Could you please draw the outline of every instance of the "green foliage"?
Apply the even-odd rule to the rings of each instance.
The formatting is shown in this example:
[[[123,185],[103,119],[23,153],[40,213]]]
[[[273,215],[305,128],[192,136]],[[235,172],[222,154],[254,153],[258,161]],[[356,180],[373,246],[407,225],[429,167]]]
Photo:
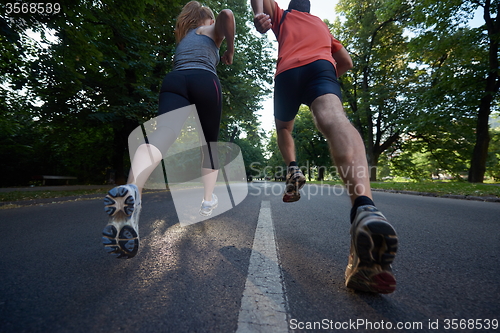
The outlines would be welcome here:
[[[364,1],[340,0],[336,9],[340,16],[333,26],[333,34],[341,41],[353,58],[354,68],[341,78],[341,82],[344,94],[344,100],[347,114],[360,133],[366,145],[368,161],[371,166],[378,166],[379,155],[400,139],[400,134],[406,130],[404,121],[411,116],[411,99],[408,92],[415,79],[415,73],[409,64],[408,55],[407,39],[404,35],[404,26],[409,16],[409,7],[405,2],[379,0],[375,1],[369,0]],[[372,180],[377,176],[373,172]]]
[[[438,118],[435,114],[450,115],[452,119],[451,125],[447,132],[454,133],[463,133],[463,137],[456,142],[455,149],[468,151],[470,160],[469,181],[482,183],[486,165],[489,140],[488,121],[489,116],[498,106],[498,94],[500,87],[499,57],[500,23],[498,2],[489,0],[473,1],[445,1],[427,0],[415,4],[415,10],[413,14],[412,27],[417,36],[413,39],[411,47],[413,59],[421,66],[423,78],[420,93],[421,97],[418,107],[427,119]],[[467,24],[476,11],[482,12],[484,23],[481,27],[472,28]],[[424,136],[433,131],[419,129],[420,133]]]
[[[432,173],[432,166],[428,165],[425,155],[415,156],[416,155],[408,152],[409,151],[405,151],[400,154],[396,156],[391,156],[390,165],[392,170],[391,177],[400,177],[406,179],[410,179],[416,181],[429,180]]]
[[[372,183],[372,188],[399,191],[409,191],[434,194],[438,196],[450,195],[471,196],[478,197],[482,196],[489,197],[500,197],[500,187],[489,184],[471,184],[466,182],[446,181],[435,181],[429,182],[390,182]]]
[[[24,15],[0,16],[0,130],[1,186],[28,184],[34,174],[64,174],[78,177],[80,182],[103,183],[107,169],[114,169],[119,177],[125,177],[128,167],[127,136],[139,124],[156,115],[158,93],[163,77],[171,68],[175,44],[173,32],[176,17],[187,0],[67,0],[60,15]],[[340,79],[347,114],[364,139],[370,164],[379,167],[379,177],[396,176],[420,180],[442,172],[460,178],[471,166],[484,163],[488,177],[500,179],[499,133],[494,127],[488,133],[488,115],[497,111],[500,82],[498,60],[500,35],[497,0],[449,1],[425,0],[417,3],[404,0],[340,0],[337,9],[340,18],[331,26],[334,35],[342,42],[353,57],[355,67]],[[223,8],[233,9],[237,24],[236,51],[233,66],[219,65],[218,70],[223,89],[223,116],[220,140],[238,143],[243,152],[247,172],[259,173],[265,169],[251,170],[251,162],[262,162],[262,136],[255,113],[268,90],[263,87],[272,82],[273,61],[270,56],[270,45],[265,36],[257,36],[253,31],[251,11],[246,0],[206,1],[216,14]],[[299,164],[327,166],[331,164],[326,141],[316,129],[309,111],[302,109],[297,117],[294,133]],[[274,132],[265,146],[267,163],[276,169],[284,166]],[[478,28],[468,27],[467,22],[478,9],[486,23]],[[29,38],[26,33],[28,29],[39,32],[47,48]],[[486,145],[487,159],[476,154]],[[49,30],[58,38],[53,43],[47,39]]]
[[[175,43],[173,32],[176,18],[186,1],[174,0],[122,0],[73,0],[65,2],[61,14],[44,17],[32,16],[27,23],[20,16],[1,21],[0,50],[4,51],[0,59],[1,83],[20,86],[41,101],[35,105],[26,101],[21,105],[14,105],[16,93],[2,91],[0,103],[2,114],[0,129],[6,129],[2,134],[2,142],[21,142],[16,133],[21,133],[28,145],[24,141],[10,150],[7,144],[0,149],[1,156],[15,152],[19,158],[25,145],[26,157],[32,152],[30,167],[14,179],[20,184],[27,182],[33,174],[61,173],[75,175],[82,182],[102,182],[107,169],[115,170],[118,182],[123,182],[128,166],[127,138],[129,133],[141,123],[156,116],[159,89],[164,75],[171,70]],[[265,38],[255,36],[248,25],[250,10],[245,0],[223,1],[205,1],[206,5],[211,6],[216,14],[223,8],[233,9],[237,23],[236,50],[233,66],[219,66],[219,73],[223,89],[223,114],[221,140],[233,141],[243,131],[248,131],[253,138],[262,134],[255,130],[258,123],[255,114],[263,94],[262,83],[272,81],[272,60],[269,56],[270,45]],[[31,47],[25,35],[27,27],[41,32],[43,39],[49,30],[57,37],[47,48]],[[28,51],[36,50],[36,56],[28,57]],[[19,109],[23,110],[26,119],[20,119]],[[36,150],[34,142],[29,141],[37,137]],[[10,172],[12,168],[1,168]]]
[[[279,149],[277,138],[277,134],[275,130],[270,133],[270,136],[266,146],[266,151],[268,155],[267,158],[267,164],[274,169],[282,169],[286,168],[283,158]]]
[[[234,63],[230,66],[218,65],[218,73],[223,90],[223,114],[221,134],[221,141],[234,141],[240,132],[244,132],[249,135],[257,134],[256,127],[258,120],[256,113],[260,107],[260,103],[271,90],[264,88],[272,83],[273,76],[274,59],[271,58],[271,46],[265,35],[257,36],[249,24],[253,19],[252,12],[245,0],[231,0],[224,3],[217,1],[209,1],[205,3],[217,12],[225,8],[229,8],[233,11],[236,21],[236,33]],[[226,50],[223,43],[221,54]],[[239,128],[235,133],[234,128]]]
[[[237,138],[234,143],[240,147],[242,154],[247,175],[248,176],[258,176],[262,174],[266,165],[266,161],[264,155],[264,148],[261,142],[252,140],[248,138]]]
[[[369,0],[360,3],[347,0],[341,0],[337,9],[341,16],[334,26],[334,33],[344,44],[353,57],[355,68],[341,79],[348,115],[360,132],[366,144],[369,163],[376,166],[380,156],[385,150],[389,158],[386,163],[393,165],[396,170],[414,178],[420,178],[429,171],[424,171],[415,161],[425,156],[429,165],[435,164],[437,168],[459,177],[468,168],[482,163],[481,150],[488,144],[487,123],[489,113],[498,107],[497,99],[500,80],[498,69],[498,44],[499,38],[497,6],[489,0],[475,1],[448,1],[426,0],[417,3],[397,0]],[[485,25],[478,28],[470,28],[467,23],[479,8],[484,12]]]
[[[491,131],[491,141],[489,147],[489,157],[487,167],[487,175],[495,181],[500,181],[500,126],[494,127]]]

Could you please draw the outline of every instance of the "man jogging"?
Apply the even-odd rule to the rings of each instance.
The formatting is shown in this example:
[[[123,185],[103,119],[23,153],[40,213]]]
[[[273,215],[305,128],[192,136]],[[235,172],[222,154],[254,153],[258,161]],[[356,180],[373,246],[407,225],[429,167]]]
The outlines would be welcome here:
[[[138,147],[131,161],[131,168],[127,184],[115,187],[109,191],[104,200],[105,211],[109,216],[108,222],[103,231],[102,241],[106,251],[117,258],[132,259],[139,251],[139,219],[142,206],[142,192],[147,180],[153,171],[161,162],[165,154],[178,137],[189,113],[178,111],[194,104],[201,127],[200,142],[205,142],[202,152],[201,178],[204,186],[204,196],[198,214],[209,217],[218,205],[218,199],[214,192],[218,171],[217,149],[210,149],[210,144],[216,144],[218,140],[222,110],[222,102],[221,88],[216,68],[220,61],[228,65],[232,64],[234,55],[235,21],[233,12],[228,9],[222,10],[216,18],[211,9],[195,1],[190,1],[184,5],[176,21],[175,33],[177,44],[173,61],[173,70],[165,76],[160,93],[156,130],[148,135],[148,141]],[[224,54],[220,58],[219,49],[224,39],[228,46]]]
[[[257,30],[264,34],[271,28],[279,43],[274,92],[274,111],[279,149],[288,167],[283,202],[293,202],[300,199],[300,189],[305,185],[305,178],[296,163],[295,148],[292,132],[295,117],[301,104],[310,106],[316,126],[328,140],[332,158],[343,180],[352,203],[351,216],[351,246],[349,260],[345,275],[347,287],[362,291],[381,293],[392,293],[395,289],[396,281],[391,268],[397,249],[397,238],[395,230],[387,221],[383,214],[375,207],[372,196],[364,144],[360,135],[348,119],[342,106],[340,85],[336,79],[352,68],[352,60],[345,48],[331,34],[325,23],[319,18],[310,14],[310,0],[291,0],[287,11],[282,10],[274,0],[251,0],[254,16],[254,23]]]

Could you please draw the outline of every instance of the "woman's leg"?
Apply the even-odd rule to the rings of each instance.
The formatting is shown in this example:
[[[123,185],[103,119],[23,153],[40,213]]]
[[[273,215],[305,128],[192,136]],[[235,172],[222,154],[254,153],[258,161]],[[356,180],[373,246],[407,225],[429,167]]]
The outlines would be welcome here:
[[[190,105],[189,101],[183,95],[166,91],[160,93],[159,102],[159,115],[156,119],[157,123],[155,131],[147,135],[147,143],[139,146],[134,155],[131,165],[131,169],[127,183],[136,184],[141,194],[145,184],[151,174],[159,164],[170,147],[176,140],[186,120],[190,113],[190,109],[181,109]]]
[[[190,89],[190,95],[196,106],[199,120],[203,133],[202,144],[203,160],[201,173],[204,186],[204,201],[212,201],[213,193],[218,175],[219,164],[218,143],[217,144],[219,133],[222,109],[221,98],[222,100],[221,87],[218,78],[213,74],[207,71],[200,71],[194,76],[188,77],[188,86]]]
[[[162,159],[162,154],[159,149],[155,146],[151,144],[143,144],[139,146],[134,155],[134,157],[131,163],[131,168],[128,179],[127,184],[134,184],[138,187],[139,193],[142,197],[142,191],[147,180],[155,168],[158,166]]]

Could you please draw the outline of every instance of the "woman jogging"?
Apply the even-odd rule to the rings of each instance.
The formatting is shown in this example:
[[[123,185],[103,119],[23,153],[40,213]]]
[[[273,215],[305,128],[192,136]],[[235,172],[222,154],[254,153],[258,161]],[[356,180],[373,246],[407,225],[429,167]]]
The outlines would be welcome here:
[[[141,207],[141,195],[143,187],[151,173],[158,165],[169,147],[173,144],[180,132],[186,117],[173,117],[175,121],[162,121],[162,116],[184,107],[195,105],[204,137],[199,140],[205,143],[203,150],[202,180],[204,185],[204,196],[200,210],[200,215],[209,216],[217,206],[218,200],[213,192],[218,173],[217,156],[210,149],[210,144],[218,141],[222,108],[221,86],[215,69],[220,60],[227,65],[232,64],[234,51],[235,23],[234,16],[231,10],[227,9],[221,11],[216,19],[211,9],[202,5],[196,1],[190,1],[183,8],[177,19],[175,31],[177,45],[174,57],[173,71],[167,74],[163,82],[159,99],[159,120],[156,130],[147,137],[147,143],[140,145],[134,155],[127,184],[116,187],[109,191],[104,200],[105,210],[109,217],[109,221],[103,231],[103,243],[107,252],[119,258],[131,258],[137,254],[139,246],[139,235],[138,224]],[[228,50],[219,59],[219,49],[225,38]]]

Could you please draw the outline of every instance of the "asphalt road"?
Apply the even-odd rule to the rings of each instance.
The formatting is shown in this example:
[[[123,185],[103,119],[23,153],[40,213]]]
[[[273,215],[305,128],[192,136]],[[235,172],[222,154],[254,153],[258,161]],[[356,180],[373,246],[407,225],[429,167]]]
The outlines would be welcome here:
[[[137,256],[128,260],[113,259],[102,248],[100,233],[106,222],[102,200],[72,201],[0,210],[0,222],[2,253],[0,257],[0,332],[246,332],[250,331],[271,332],[285,331],[296,332],[500,332],[500,204],[375,192],[375,203],[396,228],[401,243],[393,266],[398,283],[396,291],[388,295],[375,295],[351,291],[344,287],[344,274],[349,248],[349,201],[338,189],[315,186],[306,187],[301,201],[290,204],[281,203],[281,184],[252,183],[246,200],[235,208],[203,222],[181,228],[170,193],[163,192],[145,194],[140,222],[141,247]],[[254,266],[262,257],[268,266]],[[252,297],[252,285],[259,295]],[[272,317],[273,324],[261,324]],[[242,313],[250,314],[243,320]]]

